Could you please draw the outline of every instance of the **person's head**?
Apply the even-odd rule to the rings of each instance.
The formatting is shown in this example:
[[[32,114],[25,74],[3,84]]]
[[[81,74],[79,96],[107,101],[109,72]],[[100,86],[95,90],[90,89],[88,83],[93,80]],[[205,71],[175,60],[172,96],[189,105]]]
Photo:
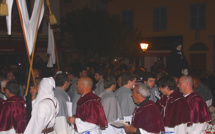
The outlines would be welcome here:
[[[192,77],[193,79],[193,87],[195,90],[199,87],[200,83],[200,80],[198,76],[194,76]]]
[[[49,78],[44,78],[40,81],[39,85],[38,94],[36,98],[36,103],[37,103],[46,98],[53,97],[54,97],[54,93],[53,91],[55,87],[55,79],[54,81],[53,77],[47,77]]]
[[[160,72],[156,75],[157,79],[158,80],[164,76],[168,75],[167,74],[167,72],[163,71]]]
[[[117,84],[119,88],[120,87],[122,86],[122,79],[120,75],[117,80]]]
[[[37,94],[38,92],[38,90],[41,79],[40,77],[36,78],[35,79],[36,87],[35,87],[33,82],[30,83],[30,93],[33,94]]]
[[[3,79],[1,82],[1,92],[4,93],[6,91],[4,90],[8,81],[7,79]]]
[[[6,78],[9,80],[15,80],[15,77],[13,72],[11,71],[10,70],[7,74]]]
[[[65,90],[69,87],[70,83],[68,76],[64,73],[56,75],[55,82],[56,82],[56,86],[60,87],[64,90]]]
[[[153,88],[155,84],[156,80],[156,75],[155,75],[152,73],[146,73],[143,80],[146,85],[150,88]]]
[[[193,90],[192,88],[193,86],[193,81],[192,77],[188,75],[189,76],[184,76],[180,77],[178,85],[180,92],[184,94],[185,95],[189,94],[194,91]]]
[[[175,41],[175,44],[176,50],[181,51],[182,50],[183,42],[181,39],[179,39]]]
[[[173,92],[176,90],[177,90],[177,86],[175,81],[173,77],[168,75],[166,76],[165,76],[161,78],[160,79],[158,82],[159,91],[161,91],[163,95],[168,96]]]
[[[135,77],[132,73],[127,72],[125,73],[121,76],[122,81],[122,85],[128,87],[130,89],[131,89],[135,86],[136,82],[136,78]]]
[[[35,78],[39,78],[40,77],[40,73],[38,69],[34,68],[36,69],[33,69],[34,76]]]
[[[98,71],[96,71],[95,74],[95,80],[98,81],[105,79],[104,78],[104,72],[100,70]]]
[[[74,70],[69,70],[68,72],[68,76],[69,80],[74,80],[72,79],[78,78],[78,72]]]
[[[87,77],[88,75],[88,73],[87,68],[81,68],[79,75],[81,79],[81,77]]]
[[[133,91],[132,97],[134,102],[137,104],[140,104],[142,102],[146,99],[150,97],[151,95],[150,91],[147,85],[145,84],[140,84],[134,88]]]
[[[19,84],[14,80],[10,80],[12,81],[8,81],[5,88],[5,94],[7,98],[9,98],[13,96],[18,96],[20,91],[19,90]]]
[[[115,91],[116,89],[116,80],[114,76],[110,75],[108,75],[104,80],[104,89],[110,89],[111,91]]]
[[[93,82],[91,78],[87,77],[83,77],[79,78],[79,79],[77,83],[77,87],[76,85],[77,89],[77,92],[81,94],[82,95],[86,94],[90,92],[91,92],[93,84]]]

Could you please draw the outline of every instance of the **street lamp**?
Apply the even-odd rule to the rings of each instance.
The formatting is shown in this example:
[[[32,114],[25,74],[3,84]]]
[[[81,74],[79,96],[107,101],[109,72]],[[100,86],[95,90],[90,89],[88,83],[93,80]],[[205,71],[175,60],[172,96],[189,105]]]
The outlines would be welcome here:
[[[140,46],[143,51],[146,51],[148,47],[148,43],[140,43]]]
[[[145,69],[144,64],[144,54],[147,49],[149,45],[148,43],[140,43],[140,46],[143,52],[143,57],[142,61],[140,57],[140,64],[141,66],[141,62],[142,64]]]

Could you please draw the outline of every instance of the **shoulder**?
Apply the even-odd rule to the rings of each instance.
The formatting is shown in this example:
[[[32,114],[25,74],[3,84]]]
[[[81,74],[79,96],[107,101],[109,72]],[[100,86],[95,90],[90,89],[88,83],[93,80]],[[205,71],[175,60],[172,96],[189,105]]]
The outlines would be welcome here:
[[[45,99],[40,102],[39,101],[39,106],[46,108],[51,108],[56,106],[57,105],[59,104],[55,101],[57,100],[47,99],[49,98]]]

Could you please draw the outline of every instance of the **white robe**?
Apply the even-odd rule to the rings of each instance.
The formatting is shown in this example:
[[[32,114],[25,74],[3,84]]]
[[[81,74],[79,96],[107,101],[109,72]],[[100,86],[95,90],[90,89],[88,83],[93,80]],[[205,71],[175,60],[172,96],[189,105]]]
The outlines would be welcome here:
[[[188,134],[205,134],[206,133],[205,130],[207,129],[208,123],[206,122],[204,123],[193,123],[192,126],[188,127]]]
[[[37,108],[37,114],[32,114],[32,116],[27,126],[25,132],[24,130],[24,134],[42,134],[42,130],[45,128],[48,123],[49,123],[48,128],[51,127],[53,127],[55,123],[56,110],[54,106],[53,102],[47,99],[46,99],[42,101],[41,102]],[[53,133],[48,133],[51,134],[55,134],[55,132],[51,132]],[[50,119],[51,121],[49,124]]]
[[[42,132],[47,125],[49,126],[46,128],[53,127],[55,123],[55,118],[59,110],[59,104],[57,100],[54,96],[53,88],[55,87],[55,82],[53,78],[51,77],[48,78],[43,78],[40,83],[39,86],[38,94],[34,102],[35,104],[32,105],[32,115],[30,120],[24,132],[24,134],[42,134]],[[49,133],[50,134],[55,134],[54,130],[53,132]]]
[[[80,118],[76,118],[75,121],[75,123],[77,127],[78,134],[101,134],[101,130],[100,127],[94,124],[82,121]]]
[[[165,126],[165,133],[172,134],[187,134],[187,124],[181,124],[174,127],[175,128],[170,128]]]
[[[161,132],[159,133],[152,133],[148,132],[141,128],[139,128],[140,132],[140,134],[161,134]]]

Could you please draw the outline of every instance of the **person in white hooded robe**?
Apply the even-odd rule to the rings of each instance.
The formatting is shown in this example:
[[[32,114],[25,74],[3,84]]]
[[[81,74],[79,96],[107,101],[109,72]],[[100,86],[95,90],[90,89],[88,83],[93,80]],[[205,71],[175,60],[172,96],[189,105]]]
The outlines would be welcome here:
[[[55,82],[53,78],[51,77],[47,78],[43,78],[40,83],[39,85],[39,89],[38,94],[32,105],[32,115],[30,120],[24,132],[24,134],[43,134],[41,133],[55,134],[54,130],[53,126],[54,127],[56,116],[58,114],[59,110],[59,104],[57,100],[54,96],[54,94],[53,90],[55,87]]]

